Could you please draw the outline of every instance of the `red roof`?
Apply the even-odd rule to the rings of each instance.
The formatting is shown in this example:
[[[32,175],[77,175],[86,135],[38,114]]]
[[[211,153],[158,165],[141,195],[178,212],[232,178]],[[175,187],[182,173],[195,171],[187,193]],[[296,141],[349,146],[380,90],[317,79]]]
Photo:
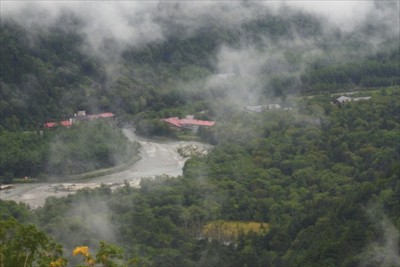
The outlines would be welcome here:
[[[116,116],[114,114],[110,112],[108,112],[99,114],[97,115],[102,118],[108,118]]]
[[[70,120],[63,120],[65,121],[55,122],[46,122],[44,125],[45,128],[52,128],[60,125],[66,127],[72,126],[72,121]],[[110,112],[106,112],[106,113],[97,114],[93,115],[81,116],[79,117],[84,119],[87,118],[90,120],[94,120],[100,118],[110,118],[115,116],[114,114]]]
[[[186,124],[202,126],[206,126],[210,127],[214,125],[216,123],[213,121],[208,121],[192,119],[182,119],[180,120],[182,124]]]
[[[162,121],[164,121],[178,127],[182,127],[182,124],[180,123],[178,118],[176,117],[171,117],[173,118],[162,119]]]
[[[48,122],[44,124],[44,127],[47,128],[51,128],[57,126],[57,123],[53,122]]]
[[[115,116],[116,115],[110,112],[106,112],[106,113],[97,114],[93,115],[89,115],[87,116],[90,120],[94,120],[100,118],[110,118]]]
[[[63,126],[67,127],[72,125],[72,122],[69,120],[63,120],[65,121],[61,121],[60,124]]]
[[[66,127],[68,127],[72,125],[72,122],[69,120],[63,120],[65,121],[55,122],[48,122],[44,124],[44,127],[47,128],[52,128],[60,125]]]
[[[208,121],[192,119],[180,119],[176,117],[172,117],[170,118],[162,119],[162,121],[164,121],[178,127],[182,127],[186,125],[209,126],[208,127],[214,126],[213,125],[216,123],[213,121]]]

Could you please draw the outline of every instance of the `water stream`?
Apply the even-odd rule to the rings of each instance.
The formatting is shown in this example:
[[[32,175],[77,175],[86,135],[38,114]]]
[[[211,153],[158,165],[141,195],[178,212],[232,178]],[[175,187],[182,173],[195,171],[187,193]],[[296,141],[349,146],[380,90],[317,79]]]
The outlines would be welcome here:
[[[212,146],[204,143],[188,141],[175,141],[159,142],[142,138],[135,135],[134,131],[130,129],[123,129],[124,134],[128,137],[130,141],[138,141],[141,145],[140,153],[141,159],[123,171],[94,178],[77,181],[67,181],[50,183],[18,184],[14,185],[12,189],[4,190],[0,191],[0,198],[6,200],[12,200],[28,204],[33,209],[42,206],[45,202],[46,198],[51,196],[60,197],[73,193],[82,188],[94,188],[106,183],[113,188],[121,187],[127,181],[131,186],[138,187],[141,179],[151,179],[157,176],[163,175],[167,175],[175,177],[181,175],[183,166],[188,158],[182,156],[178,153],[178,149],[188,147],[201,153],[206,153]]]

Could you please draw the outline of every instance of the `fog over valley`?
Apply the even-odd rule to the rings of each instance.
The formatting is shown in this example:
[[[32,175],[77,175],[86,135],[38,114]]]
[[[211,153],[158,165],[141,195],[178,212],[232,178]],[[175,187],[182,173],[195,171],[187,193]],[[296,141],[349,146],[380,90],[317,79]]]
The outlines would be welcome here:
[[[343,266],[350,267],[400,266],[399,246],[400,148],[400,3],[396,1],[6,1],[0,1],[0,266],[117,266],[183,266],[187,267],[236,266]]]

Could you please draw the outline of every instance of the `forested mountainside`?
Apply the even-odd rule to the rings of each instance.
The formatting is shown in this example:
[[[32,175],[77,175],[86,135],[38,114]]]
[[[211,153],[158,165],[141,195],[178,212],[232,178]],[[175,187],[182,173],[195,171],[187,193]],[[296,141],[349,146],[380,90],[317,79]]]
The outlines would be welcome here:
[[[266,111],[261,114],[248,114],[239,110],[232,114],[231,124],[218,126],[220,142],[208,156],[192,158],[185,166],[183,176],[177,178],[161,177],[155,180],[142,181],[140,190],[126,186],[112,193],[106,186],[95,190],[85,190],[61,199],[49,198],[45,206],[29,213],[26,206],[5,202],[1,202],[3,219],[14,217],[22,222],[34,222],[71,252],[75,246],[87,245],[95,252],[99,239],[118,244],[125,249],[127,259],[135,259],[140,266],[397,266],[398,255],[399,203],[400,188],[399,175],[399,152],[400,104],[398,90],[386,96],[375,95],[370,101],[349,103],[339,107],[331,105],[328,98],[306,100],[303,112]],[[260,233],[256,231],[234,235],[234,229],[216,228],[214,232],[205,232],[206,225],[212,223],[218,225],[224,222],[237,225],[241,222],[261,222],[266,230]]]
[[[55,25],[44,30],[29,30],[10,20],[1,20],[1,113],[0,124],[4,130],[39,129],[45,121],[65,119],[80,110],[86,110],[90,113],[107,110],[122,115],[136,115],[144,112],[175,113],[181,110],[193,112],[210,109],[210,100],[225,99],[232,94],[254,101],[249,95],[254,98],[267,100],[273,97],[283,97],[293,94],[311,94],[399,85],[399,53],[397,36],[387,35],[376,49],[366,38],[377,38],[389,31],[382,25],[364,26],[357,30],[357,34],[341,32],[337,29],[326,32],[321,25],[322,21],[309,14],[298,11],[284,15],[265,13],[238,27],[231,27],[225,24],[211,23],[198,28],[195,33],[187,36],[173,31],[168,34],[164,42],[152,42],[139,47],[128,47],[119,55],[114,55],[120,59],[106,62],[97,57],[83,53],[84,38],[77,29],[80,25],[79,18],[67,16],[60,18]],[[214,82],[213,77],[220,72],[236,74],[232,83]],[[172,22],[166,21],[164,27],[174,26]],[[146,114],[145,116],[157,117],[161,114]]]
[[[400,192],[400,58],[398,25],[398,2],[368,2],[374,8],[354,25],[336,25],[323,16],[287,5],[279,9],[267,8],[261,3],[217,3],[196,13],[182,3],[158,3],[151,18],[148,12],[136,13],[136,20],[122,12],[116,23],[127,20],[116,33],[109,32],[103,15],[90,22],[91,13],[83,15],[74,9],[59,11],[47,25],[35,24],[34,14],[29,9],[24,15],[33,18],[27,22],[1,14],[0,56],[0,183],[10,183],[22,177],[31,177],[43,182],[52,175],[62,180],[71,175],[125,164],[138,154],[138,147],[125,137],[120,128],[121,124],[134,125],[137,133],[147,137],[190,138],[214,144],[210,154],[189,158],[180,177],[164,176],[142,181],[139,189],[127,185],[114,191],[105,185],[97,189],[85,189],[62,198],[48,198],[44,206],[34,210],[23,204],[0,200],[0,266],[137,266],[399,266]],[[214,127],[193,133],[172,129],[159,119],[170,117],[184,117],[191,114],[200,119],[217,121]],[[66,128],[44,129],[44,123],[67,120],[83,109],[89,114],[112,112],[117,119],[110,121],[89,121]],[[351,97],[366,97],[359,101],[334,102],[343,93],[352,93]],[[246,106],[265,107],[257,112],[246,112]],[[116,10],[110,5],[106,14],[112,16]],[[137,33],[137,38],[127,38],[133,33]],[[280,108],[264,108],[271,104]]]

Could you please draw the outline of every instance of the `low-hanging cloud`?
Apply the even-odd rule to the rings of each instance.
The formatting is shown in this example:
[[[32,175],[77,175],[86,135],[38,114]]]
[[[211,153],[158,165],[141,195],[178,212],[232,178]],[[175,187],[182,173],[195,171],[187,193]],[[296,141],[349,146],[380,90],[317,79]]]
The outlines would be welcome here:
[[[285,4],[291,7],[320,16],[322,18],[326,19],[328,23],[331,23],[339,27],[343,30],[350,31],[352,30],[365,20],[369,12],[375,8],[373,1],[284,1]]]
[[[385,21],[398,29],[394,15],[397,6],[390,8],[381,7],[377,8],[375,2],[367,1],[279,1],[253,2],[195,1],[188,2],[150,1],[117,1],[113,2],[99,1],[12,1],[1,1],[1,19],[13,19],[29,29],[50,27],[58,22],[61,16],[72,15],[79,19],[81,23],[77,29],[84,37],[85,42],[83,48],[85,52],[99,55],[106,53],[119,53],[124,49],[131,46],[138,46],[152,42],[162,42],[171,32],[178,31],[181,36],[193,34],[198,29],[212,23],[232,27],[236,27],[267,12],[284,14],[290,9],[302,10],[324,18],[327,22],[338,26],[343,30],[351,31],[373,16],[375,20]],[[111,45],[114,50],[110,50]]]
[[[247,43],[237,47],[222,46],[219,50],[216,60],[216,69],[218,73],[233,74],[228,79],[221,79],[219,75],[208,77],[207,86],[212,87],[224,87],[228,88],[226,93],[231,101],[243,106],[260,104],[266,102],[276,102],[277,100],[272,98],[278,93],[272,84],[274,80],[276,82],[278,78],[286,80],[285,88],[289,91],[297,91],[300,81],[300,75],[313,59],[322,55],[324,51],[318,47],[316,40],[308,40],[295,35],[290,41],[284,40],[278,42],[270,40],[266,35],[264,37],[262,46]],[[271,99],[263,99],[262,95],[271,98]]]
[[[398,14],[399,4],[394,2],[381,3],[372,1],[366,2],[355,2],[331,1],[327,2],[305,1],[282,1],[280,6],[276,5],[270,9],[270,16],[274,16],[284,18],[287,30],[288,36],[277,41],[270,38],[267,33],[258,36],[258,43],[246,40],[232,47],[224,44],[220,49],[216,59],[216,70],[220,73],[233,73],[240,78],[231,83],[214,76],[209,78],[208,85],[212,87],[225,86],[229,88],[227,93],[231,100],[242,105],[251,104],[258,104],[264,101],[276,103],[277,99],[262,99],[262,94],[271,97],[281,94],[279,87],[283,87],[289,92],[298,92],[301,85],[300,76],[314,61],[322,59],[327,62],[334,63],[345,63],[350,60],[356,60],[366,55],[380,51],[381,47],[391,40],[399,40],[399,18]],[[320,32],[311,36],[304,35],[303,31],[290,16],[312,14],[315,19],[314,22],[320,24]],[[271,7],[268,2],[260,2],[266,6]],[[354,43],[359,43],[360,47],[355,47]]]
[[[379,239],[372,241],[365,246],[360,256],[359,254],[360,262],[360,267],[378,266],[383,267],[389,266],[398,267],[400,266],[400,260],[399,247],[400,235],[399,231],[390,219],[383,213],[382,206],[375,203],[367,206],[366,211],[367,214],[379,234]]]
[[[1,14],[3,19],[11,19],[17,22],[34,33],[38,30],[45,30],[55,25],[66,28],[71,25],[62,25],[72,22],[65,19],[61,20],[64,17],[73,16],[72,23],[75,23],[74,19],[78,20],[78,26],[73,28],[84,38],[84,43],[82,47],[83,52],[104,59],[115,58],[115,55],[106,55],[106,53],[119,53],[129,46],[138,46],[150,42],[162,40],[163,36],[159,24],[153,21],[154,18],[151,12],[155,8],[156,4],[152,2],[128,2],[124,1],[112,2],[103,2],[53,1],[44,1],[42,2],[6,2],[1,4],[2,13]]]
[[[399,38],[399,3],[395,1],[380,2],[366,1],[237,1],[230,2],[222,1],[117,1],[113,2],[49,1],[20,2],[14,1],[1,1],[1,19],[12,19],[27,28],[33,35],[38,28],[42,30],[56,25],[74,30],[83,37],[82,51],[103,61],[109,74],[115,74],[123,51],[130,48],[137,48],[150,43],[160,43],[168,39],[171,35],[183,38],[193,36],[198,30],[216,26],[246,32],[244,25],[256,19],[264,19],[270,17],[280,17],[288,21],[287,26],[290,37],[279,41],[271,40],[267,33],[260,33],[258,44],[242,36],[236,45],[221,44],[216,55],[214,66],[217,73],[235,73],[241,80],[224,86],[230,88],[228,94],[233,100],[238,99],[245,104],[255,104],[260,99],[261,91],[274,96],[271,80],[277,75],[284,77],[289,84],[284,85],[294,92],[300,81],[300,74],[315,57],[324,57],[343,62],[354,55],[367,54],[380,49],[381,44],[386,42],[388,38]],[[291,16],[302,13],[311,14],[322,30],[318,36],[308,37],[298,32],[299,27],[294,20],[289,22]],[[355,52],[343,47],[343,40],[352,38],[363,46]],[[225,82],[210,76],[208,86],[220,86]],[[327,40],[330,47],[321,49],[321,44]],[[375,29],[373,34],[369,33],[368,28]]]

